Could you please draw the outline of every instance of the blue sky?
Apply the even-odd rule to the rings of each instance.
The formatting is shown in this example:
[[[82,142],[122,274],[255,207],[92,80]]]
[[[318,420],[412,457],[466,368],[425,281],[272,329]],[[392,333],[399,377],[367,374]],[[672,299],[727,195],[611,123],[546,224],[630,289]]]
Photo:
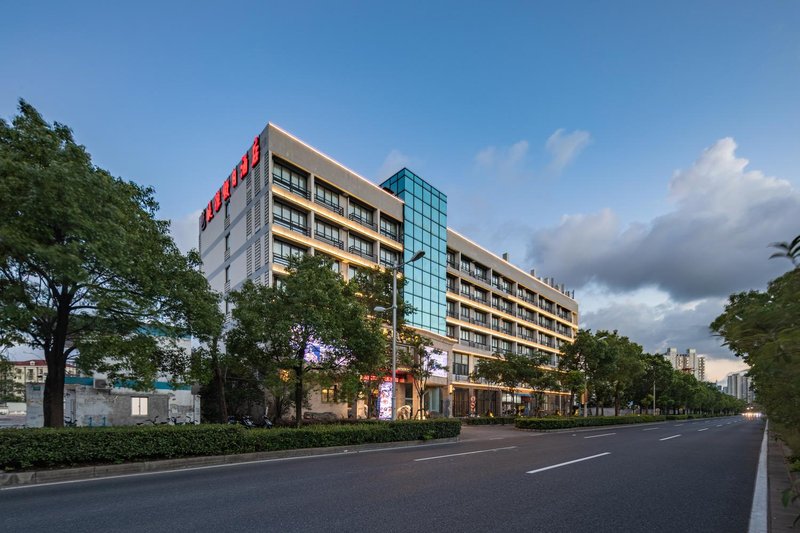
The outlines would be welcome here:
[[[650,349],[694,347],[727,364],[732,357],[702,330],[721,310],[722,298],[733,291],[761,287],[789,266],[768,260],[767,243],[800,234],[800,171],[800,3],[791,1],[743,2],[501,2],[250,2],[22,3],[4,7],[0,28],[0,116],[10,119],[21,96],[38,108],[48,120],[69,124],[100,166],[119,176],[154,186],[163,217],[172,219],[179,242],[192,242],[196,214],[258,131],[270,120],[375,182],[406,164],[450,196],[449,224],[497,253],[511,251],[513,261],[575,287],[587,327],[616,327]],[[746,266],[750,277],[726,268],[724,259],[710,271],[703,256],[725,231],[737,236],[714,254]],[[719,286],[705,291],[672,278],[658,266],[696,280],[719,279]],[[696,265],[682,273],[673,256],[691,253],[680,261]]]

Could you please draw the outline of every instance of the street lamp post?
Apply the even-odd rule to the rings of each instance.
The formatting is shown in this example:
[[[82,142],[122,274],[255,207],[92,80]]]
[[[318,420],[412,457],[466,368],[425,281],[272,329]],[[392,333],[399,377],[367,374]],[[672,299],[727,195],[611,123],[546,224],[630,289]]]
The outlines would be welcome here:
[[[397,273],[404,265],[417,261],[425,255],[425,250],[418,250],[407,262],[393,264],[391,268],[393,281],[392,290],[392,305],[390,309],[392,310],[392,369],[391,392],[391,420],[396,420],[395,398],[396,392],[395,388],[396,376],[396,370],[397,348],[396,342],[397,332]],[[380,312],[385,312],[387,309],[381,306],[376,306],[373,311]]]

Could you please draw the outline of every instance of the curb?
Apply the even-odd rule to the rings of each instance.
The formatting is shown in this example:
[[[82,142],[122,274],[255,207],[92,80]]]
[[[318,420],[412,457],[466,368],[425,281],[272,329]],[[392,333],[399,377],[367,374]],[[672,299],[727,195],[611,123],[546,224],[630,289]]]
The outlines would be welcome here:
[[[107,465],[100,465],[83,467],[4,473],[0,474],[0,491],[18,487],[54,483],[60,483],[119,476],[161,472],[271,460],[351,454],[410,447],[443,444],[460,441],[458,436],[438,439],[365,444],[348,446],[334,446],[322,448],[309,448],[230,455],[207,456]]]

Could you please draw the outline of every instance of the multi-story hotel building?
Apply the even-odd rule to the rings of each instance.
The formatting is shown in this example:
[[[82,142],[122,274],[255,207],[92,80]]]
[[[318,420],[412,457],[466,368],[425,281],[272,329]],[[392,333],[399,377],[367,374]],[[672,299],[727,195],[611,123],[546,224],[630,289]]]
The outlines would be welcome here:
[[[405,320],[433,340],[434,346],[446,354],[448,371],[429,379],[425,410],[445,416],[464,416],[524,408],[532,392],[518,389],[513,395],[494,385],[472,381],[470,375],[479,359],[513,352],[523,354],[546,352],[555,365],[561,343],[572,342],[578,326],[578,305],[573,296],[550,280],[537,278],[447,227],[447,195],[417,175],[404,168],[378,186],[274,125],[268,124],[252,143],[205,207],[200,222],[199,246],[205,273],[213,289],[225,294],[239,288],[248,279],[265,284],[278,283],[291,254],[324,254],[334,260],[334,268],[347,280],[362,268],[385,267],[411,258],[418,249],[426,252],[422,259],[404,266],[405,285],[404,298],[416,311]],[[418,407],[409,376],[399,370],[396,405]],[[313,409],[345,413],[347,407],[336,403],[330,390],[321,390],[312,397]],[[566,411],[565,394],[547,392],[545,409]]]

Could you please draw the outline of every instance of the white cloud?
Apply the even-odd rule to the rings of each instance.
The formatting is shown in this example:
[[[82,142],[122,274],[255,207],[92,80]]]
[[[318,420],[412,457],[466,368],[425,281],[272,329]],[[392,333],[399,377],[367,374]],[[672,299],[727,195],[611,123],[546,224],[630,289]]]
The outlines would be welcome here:
[[[556,227],[535,232],[529,244],[528,258],[537,269],[555,274],[559,281],[574,287],[581,307],[581,326],[593,329],[616,329],[644,347],[649,353],[664,353],[667,347],[693,348],[707,357],[707,378],[717,382],[730,372],[745,369],[744,363],[735,357],[709,329],[709,325],[723,310],[728,295],[743,290],[764,289],[768,281],[790,268],[790,263],[769,259],[769,242],[789,240],[799,232],[800,193],[788,182],[748,168],[749,161],[736,156],[736,142],[726,137],[702,152],[695,162],[686,169],[675,171],[669,183],[670,212],[647,221],[623,225],[612,209],[602,209],[593,213],[564,216]]]
[[[786,265],[768,259],[768,243],[790,239],[797,234],[800,209],[800,193],[787,181],[765,176],[762,172],[746,169],[748,161],[735,156],[736,144],[726,137],[704,151],[690,168],[676,172],[671,179],[669,198],[674,206],[673,210],[650,221],[622,226],[613,211],[605,209],[595,213],[565,216],[557,227],[536,231],[529,247],[528,256],[538,268],[555,273],[570,285],[578,287],[592,281],[615,290],[626,291],[647,286],[656,286],[683,302],[711,296],[725,296],[735,291],[764,286],[767,281],[786,269]]]
[[[481,173],[486,174],[491,178],[506,181],[518,181],[532,178],[533,172],[529,163],[529,143],[525,140],[521,140],[508,147],[501,147],[489,146],[479,151],[475,158],[476,167]]]
[[[404,154],[400,151],[396,149],[392,149],[386,157],[380,167],[377,174],[379,183],[386,179],[387,179],[405,167],[409,167],[412,163],[412,158]]]
[[[555,131],[548,139],[545,144],[545,147],[552,157],[549,168],[552,172],[558,174],[576,158],[586,146],[590,144],[592,140],[590,133],[582,130],[576,130],[570,133],[565,133],[565,130],[562,128]]]
[[[597,330],[616,330],[642,346],[647,353],[665,353],[668,347],[675,347],[682,351],[692,347],[701,355],[706,355],[706,380],[716,382],[729,373],[747,368],[744,362],[734,356],[710,330],[709,325],[722,311],[725,299],[709,298],[684,304],[671,301],[665,293],[648,289],[626,293],[607,293],[604,305],[594,305],[592,310],[581,311],[581,327]],[[583,308],[584,291],[580,289],[576,295]],[[591,290],[597,295],[603,291],[595,286]]]
[[[183,253],[187,253],[190,249],[198,249],[199,220],[202,210],[197,210],[178,219],[171,219],[170,232],[177,246]]]

